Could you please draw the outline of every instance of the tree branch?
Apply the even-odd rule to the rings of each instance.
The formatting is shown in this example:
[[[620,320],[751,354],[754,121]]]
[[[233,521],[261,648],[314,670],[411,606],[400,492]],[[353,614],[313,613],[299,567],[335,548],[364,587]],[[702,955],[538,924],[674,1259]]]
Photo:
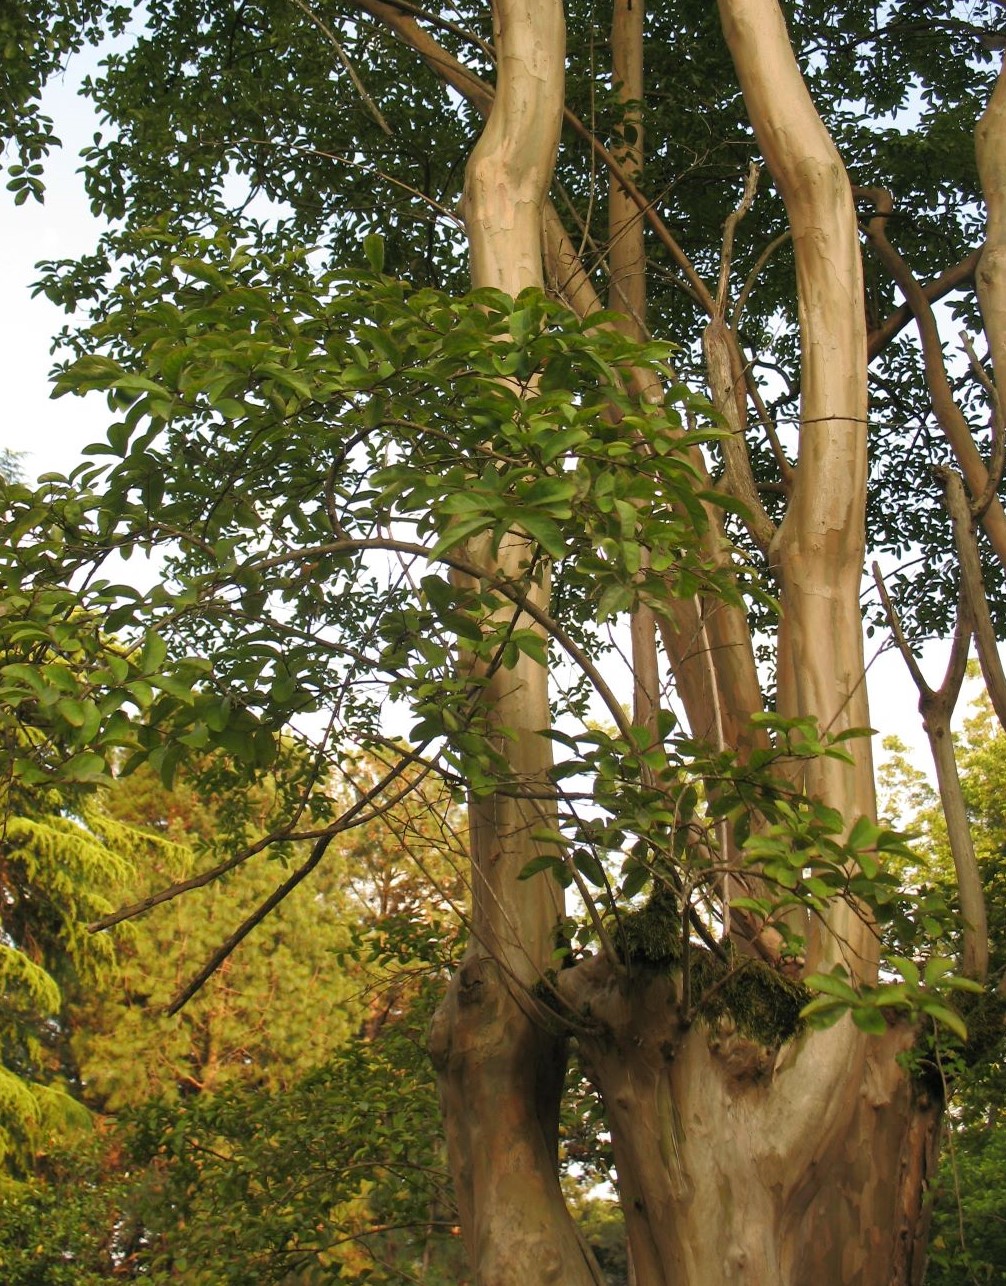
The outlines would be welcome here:
[[[951,720],[965,675],[971,633],[974,624],[967,586],[962,581],[954,639],[943,682],[937,691],[928,685],[907,642],[878,565],[873,562],[873,574],[894,638],[919,692],[919,705],[936,770],[938,787],[957,879],[963,933],[962,968],[965,976],[980,982],[987,976],[989,960],[988,926],[984,892],[957,766],[951,730]]]
[[[929,303],[937,302],[956,289],[974,280],[981,251],[976,250],[929,283],[919,285]],[[907,302],[890,314],[881,325],[869,333],[867,343],[868,360],[872,361],[912,320],[915,314]]]
[[[974,625],[974,632],[980,665],[993,706],[1001,725],[1006,729],[1006,679],[999,653],[986,595],[973,517],[960,476],[953,470],[940,466],[933,470],[943,487],[946,507],[950,517],[961,570],[961,575]]]
[[[902,291],[915,316],[922,348],[925,376],[936,417],[965,477],[972,496],[983,496],[988,488],[989,474],[976,445],[970,429],[953,396],[947,375],[941,339],[929,299],[905,262],[887,238],[885,225],[894,208],[890,192],[880,188],[857,188],[856,193],[871,200],[878,213],[866,223],[866,232],[881,259]],[[1006,566],[1006,515],[998,498],[991,498],[983,519],[983,526],[1000,561]]]
[[[199,991],[241,942],[291,892],[317,867],[335,836],[334,831],[317,840],[309,858],[282,883],[260,905],[220,946],[186,986],[172,999],[165,1011],[168,1016],[175,1014]]]

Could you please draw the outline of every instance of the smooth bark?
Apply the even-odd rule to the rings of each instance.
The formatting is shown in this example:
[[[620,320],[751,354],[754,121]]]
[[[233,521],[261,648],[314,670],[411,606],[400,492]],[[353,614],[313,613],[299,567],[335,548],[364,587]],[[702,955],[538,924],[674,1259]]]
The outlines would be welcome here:
[[[965,577],[962,584],[953,644],[942,684],[935,690],[928,684],[904,634],[877,563],[873,563],[873,572],[894,638],[919,693],[918,706],[929,741],[957,880],[962,929],[962,970],[964,975],[977,981],[984,981],[988,973],[989,955],[988,924],[983,885],[975,851],[958,771],[951,730],[951,720],[966,672],[970,641],[974,626],[971,597]],[[968,517],[962,482],[957,477],[958,503],[963,506],[965,521]]]
[[[976,129],[976,158],[987,210],[986,239],[976,270],[976,286],[989,345],[996,383],[1001,399],[1006,385],[1006,68],[1002,68],[988,106]]]
[[[905,1075],[896,1058],[910,1049],[916,1035],[910,1025],[892,1027],[884,1036],[867,1039],[848,1021],[774,1048],[744,1035],[732,1019],[683,1021],[679,977],[672,973],[620,976],[601,957],[560,975],[559,985],[571,1013],[590,1014],[590,1023],[578,1033],[578,1046],[588,1074],[604,1095],[638,1286],[764,1286],[908,1286],[921,1280],[924,1256],[927,1185],[934,1173],[942,1105],[939,1087],[920,1084]]]
[[[785,203],[795,252],[802,361],[801,424],[798,461],[786,515],[773,541],[772,557],[782,587],[778,678],[780,711],[787,716],[812,715],[829,731],[869,726],[859,593],[865,546],[867,408],[865,302],[856,216],[848,177],[836,149],[809,96],[794,55],[781,10],[774,0],[720,0],[721,19],[751,120],[769,170]],[[809,767],[806,786],[851,819],[875,813],[872,761],[867,742],[859,742],[853,769],[826,759]],[[854,973],[869,980],[875,970],[876,946],[873,934],[852,909],[839,904],[824,935],[812,925],[808,956],[813,967],[844,960]]]
[[[558,1020],[547,1021],[530,992],[550,962],[557,893],[542,876],[520,885],[514,877],[536,849],[527,836],[548,815],[509,795],[472,803],[473,943],[435,1020],[432,1036],[464,1234],[482,1283],[600,1282],[565,1212],[556,1176],[555,1141],[566,1043],[555,1027],[564,1022],[605,1102],[638,1286],[703,1286],[728,1282],[877,1286],[921,1280],[925,1193],[939,1134],[940,1093],[913,1081],[895,1059],[914,1039],[906,1026],[869,1039],[849,1022],[781,1044],[746,1037],[731,1019],[697,1019],[681,971],[639,972],[602,953],[559,973]],[[796,257],[803,377],[799,457],[782,526],[762,523],[755,536],[768,547],[783,590],[777,674],[781,713],[814,716],[830,731],[867,724],[859,592],[865,540],[867,343],[856,217],[845,169],[807,94],[776,0],[720,0],[723,24],[759,143],[788,212]],[[464,204],[475,284],[517,291],[542,282],[584,316],[598,309],[598,291],[546,195],[562,109],[561,5],[502,0],[493,7],[499,75],[495,92],[441,50],[409,15],[377,0],[359,6],[382,19],[489,119],[469,165]],[[725,294],[704,284],[641,189],[642,131],[601,144],[567,111],[565,121],[588,142],[611,175],[610,295],[631,334],[644,334],[643,221],[663,246],[714,323],[706,339],[711,386],[734,434],[731,475],[743,493],[747,373],[727,320]],[[661,637],[692,734],[743,754],[762,738],[748,723],[763,701],[744,612],[722,601],[671,600],[657,613]],[[547,675],[528,662],[493,680],[485,698],[514,774],[538,782],[547,770]],[[874,929],[852,908],[840,903],[810,941],[808,968],[844,961],[863,982],[875,978],[877,951]],[[859,741],[855,766],[813,764],[802,784],[851,820],[875,809],[868,743]],[[641,10],[637,0],[616,0],[612,33],[615,76],[629,102],[641,100]],[[517,570],[531,550],[516,538],[500,551],[501,570]],[[723,559],[722,525],[714,517],[706,543],[710,559]],[[648,661],[636,716],[653,704]],[[534,604],[547,607],[548,579],[542,575]],[[752,482],[746,493],[757,521],[761,519]]]
[[[1006,565],[1006,514],[995,492],[999,479],[992,479],[975,442],[971,429],[954,396],[948,376],[941,338],[929,299],[907,265],[888,240],[885,225],[894,208],[890,193],[883,189],[861,189],[875,204],[878,214],[868,222],[867,231],[878,254],[899,286],[915,315],[922,351],[925,376],[936,418],[955,455],[973,497],[988,496],[982,517],[986,533],[998,558]],[[997,291],[990,288],[989,293],[993,300]]]
[[[560,888],[547,876],[532,887],[517,880],[521,869],[541,850],[531,837],[536,828],[555,824],[554,807],[546,800],[529,800],[505,791],[468,801],[473,892],[472,942],[433,1023],[429,1045],[435,1062],[463,1234],[482,1286],[563,1284],[596,1286],[599,1275],[567,1212],[557,1178],[558,1113],[566,1060],[565,1040],[547,1030],[529,993],[549,965],[562,906]],[[543,287],[541,225],[558,142],[564,89],[564,17],[560,0],[497,0],[492,9],[499,76],[488,120],[467,166],[463,211],[469,239],[473,287],[494,287],[516,297],[525,287]],[[550,725],[546,669],[524,655],[515,667],[489,675],[479,697],[515,779],[543,786],[551,760],[549,742],[541,735]],[[515,535],[504,541],[494,565],[484,542],[470,554],[490,571],[518,578],[535,553],[532,543]],[[544,566],[528,597],[546,609],[551,585]]]
[[[905,1228],[914,1239],[933,1130],[922,1130],[913,1085],[892,1056],[912,1035],[899,1029],[872,1043],[848,1021],[779,1046],[745,1037],[732,1020],[692,1021],[683,1002],[684,976],[618,977],[600,959],[559,980],[575,1012],[589,1012],[593,1025],[579,1036],[580,1049],[605,1101],[638,1281],[645,1286],[733,1282],[878,1286],[896,1280]],[[859,587],[865,540],[866,428],[866,334],[857,228],[848,177],[804,86],[775,0],[720,0],[724,27],[759,143],[788,210],[796,254],[803,364],[800,452],[789,508],[771,547],[782,588],[783,618],[779,639],[780,708],[787,715],[814,715],[831,730],[867,725]],[[876,974],[876,941],[872,928],[854,908],[840,906],[808,946],[811,967],[842,960],[866,981]],[[852,766],[814,765],[805,786],[850,817],[874,814],[872,763],[867,750]],[[705,717],[739,721],[744,699],[725,705],[715,676]],[[885,1139],[882,1156],[850,1155],[850,1139],[867,1146],[880,1130]],[[690,641],[665,629],[669,652],[683,662]],[[692,646],[708,639],[710,622],[696,614]],[[731,374],[713,334],[711,357],[721,362],[723,394]]]

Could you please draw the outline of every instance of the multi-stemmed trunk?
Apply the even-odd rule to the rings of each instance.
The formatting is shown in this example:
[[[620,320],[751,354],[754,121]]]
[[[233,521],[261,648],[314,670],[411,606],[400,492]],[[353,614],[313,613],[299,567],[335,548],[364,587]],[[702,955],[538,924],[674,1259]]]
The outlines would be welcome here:
[[[561,972],[549,1013],[534,988],[550,965],[561,892],[544,877],[519,883],[517,873],[536,854],[531,832],[550,822],[546,807],[503,795],[471,802],[474,916],[471,945],[434,1023],[432,1040],[464,1233],[481,1283],[588,1283],[602,1280],[566,1212],[557,1177],[556,1137],[568,1035],[605,1104],[637,1286],[703,1286],[731,1282],[865,1286],[919,1282],[924,1268],[925,1194],[939,1139],[941,1091],[903,1069],[915,1033],[908,1023],[868,1037],[849,1022],[780,1039],[754,1037],[728,1014],[715,1021],[686,1020],[679,972],[636,968],[603,953]],[[867,353],[860,246],[847,171],[807,93],[777,0],[719,0],[721,19],[759,146],[789,215],[799,292],[802,394],[799,456],[787,480],[787,508],[778,529],[762,513],[752,537],[768,551],[782,606],[777,652],[778,710],[784,717],[812,716],[831,732],[868,725],[859,594],[865,542]],[[440,60],[439,71],[490,115],[469,165],[464,202],[474,284],[509,291],[542,285],[542,259],[595,306],[588,281],[578,279],[547,197],[563,106],[563,15],[560,0],[495,0],[496,96],[467,85],[458,64]],[[652,638],[659,633],[695,733],[741,750],[755,741],[746,719],[762,705],[752,647],[735,608],[691,600],[639,614],[633,626],[636,722],[647,725],[653,707]],[[549,764],[547,674],[526,657],[517,669],[492,679],[484,700],[493,720],[511,732],[500,744],[519,780],[544,782]],[[867,986],[876,979],[877,933],[859,909],[837,900],[827,916],[807,924],[806,970],[842,966]],[[642,214],[626,185],[612,184],[611,296],[629,334],[644,334]],[[643,162],[641,121],[632,120],[642,93],[636,43],[642,40],[642,6],[617,2],[612,47],[630,129],[612,142],[625,177],[635,184]],[[876,812],[869,741],[859,739],[850,765],[831,758],[810,764],[800,785],[850,819]],[[710,308],[711,385],[718,402],[735,396],[739,433],[743,433],[740,351],[725,329],[723,289]],[[996,312],[998,242],[986,251],[983,308]],[[498,567],[518,566],[529,550],[516,536],[498,554]],[[400,16],[389,20],[416,49],[422,42]]]

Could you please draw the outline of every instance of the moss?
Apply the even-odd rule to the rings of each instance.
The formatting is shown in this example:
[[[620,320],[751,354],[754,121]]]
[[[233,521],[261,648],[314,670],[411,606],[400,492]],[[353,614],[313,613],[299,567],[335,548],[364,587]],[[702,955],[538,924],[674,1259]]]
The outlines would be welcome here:
[[[811,993],[801,982],[788,979],[766,964],[755,960],[744,961],[728,975],[725,966],[707,956],[698,957],[693,983],[693,993],[702,997],[697,1010],[708,1022],[730,1016],[739,1034],[764,1046],[777,1047],[798,1033],[803,1025],[799,1013],[811,998]]]
[[[681,958],[682,928],[680,907],[674,891],[665,885],[659,885],[642,908],[623,917],[616,938],[616,943],[621,959],[628,964],[639,964],[652,968],[665,969],[679,963]]]

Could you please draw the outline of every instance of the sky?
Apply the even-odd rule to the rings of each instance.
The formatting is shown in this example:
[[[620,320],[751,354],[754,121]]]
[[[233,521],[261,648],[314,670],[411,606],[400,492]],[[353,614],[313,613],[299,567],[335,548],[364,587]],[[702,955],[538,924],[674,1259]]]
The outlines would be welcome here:
[[[28,479],[46,472],[67,473],[79,461],[81,447],[104,436],[105,409],[102,397],[50,399],[47,378],[52,367],[51,338],[65,322],[65,314],[43,297],[30,298],[30,284],[39,277],[34,265],[46,259],[69,258],[93,249],[102,225],[91,215],[80,175],[76,174],[80,149],[90,143],[97,124],[90,104],[76,95],[76,80],[52,84],[45,105],[65,146],[54,153],[47,165],[45,203],[41,205],[31,199],[15,208],[11,192],[0,193],[0,241],[3,271],[0,275],[0,376],[6,392],[0,424],[0,448],[24,453],[20,466]]]
[[[38,274],[34,266],[40,260],[72,257],[92,250],[103,226],[91,215],[77,168],[81,148],[89,144],[98,123],[89,104],[76,94],[77,76],[67,77],[49,87],[45,105],[65,146],[53,153],[47,166],[45,205],[30,200],[15,208],[12,193],[0,192],[0,241],[3,271],[0,275],[0,376],[5,393],[0,421],[0,447],[22,453],[21,468],[29,480],[48,472],[67,474],[79,461],[83,446],[104,438],[109,416],[101,394],[50,400],[47,380],[54,360],[50,353],[51,337],[65,322],[64,314],[41,296],[31,300],[29,287]],[[917,710],[917,692],[900,657],[891,650],[878,655],[882,640],[867,640],[868,679],[873,723],[880,736],[897,735],[910,747],[916,766],[928,772],[932,764]],[[935,643],[923,654],[923,667],[931,686],[939,686],[945,662],[946,648]],[[961,702],[958,719],[966,713],[966,702]],[[881,755],[879,737],[874,752]]]

